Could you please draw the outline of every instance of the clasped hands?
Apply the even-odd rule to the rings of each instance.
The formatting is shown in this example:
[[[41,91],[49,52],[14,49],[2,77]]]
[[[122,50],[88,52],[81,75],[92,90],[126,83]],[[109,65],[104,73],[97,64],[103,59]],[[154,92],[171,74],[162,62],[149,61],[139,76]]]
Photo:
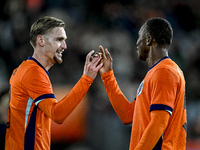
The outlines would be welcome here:
[[[86,60],[84,68],[84,73],[82,73],[88,76],[93,79],[95,79],[96,76],[98,72],[101,74],[105,73],[111,70],[112,70],[112,61],[113,61],[111,56],[107,48],[104,50],[103,46],[99,45],[101,46],[99,46],[100,52],[96,52],[93,50],[89,52],[86,58]]]

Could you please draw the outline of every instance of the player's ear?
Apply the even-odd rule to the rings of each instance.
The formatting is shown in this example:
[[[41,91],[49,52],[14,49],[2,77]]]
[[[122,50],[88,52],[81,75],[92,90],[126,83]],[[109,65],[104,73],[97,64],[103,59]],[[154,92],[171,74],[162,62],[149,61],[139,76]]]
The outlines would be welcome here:
[[[36,40],[39,46],[43,47],[45,43],[44,38],[42,35],[38,35]]]
[[[153,40],[152,36],[148,33],[147,32],[146,37],[147,41],[146,39],[146,45],[149,46],[152,44]]]

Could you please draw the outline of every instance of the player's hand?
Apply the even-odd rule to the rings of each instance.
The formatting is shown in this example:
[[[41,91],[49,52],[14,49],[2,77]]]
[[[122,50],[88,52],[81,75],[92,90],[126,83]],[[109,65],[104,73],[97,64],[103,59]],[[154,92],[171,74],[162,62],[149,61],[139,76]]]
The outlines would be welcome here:
[[[99,52],[93,52],[90,57],[90,61],[91,61],[96,57],[101,57],[102,59],[102,54]]]
[[[100,45],[99,47],[102,54],[102,60],[101,60],[103,63],[103,67],[101,67],[101,69],[99,71],[100,74],[106,73],[107,72],[111,70],[112,70],[112,62],[113,60],[107,48],[104,50],[104,48]]]
[[[93,79],[95,79],[99,70],[103,65],[103,62],[101,62],[102,57],[100,56],[102,55],[96,55],[92,56],[92,55],[94,52],[94,50],[93,50],[89,52],[86,58],[86,61],[85,62],[83,74],[87,75],[88,76]]]

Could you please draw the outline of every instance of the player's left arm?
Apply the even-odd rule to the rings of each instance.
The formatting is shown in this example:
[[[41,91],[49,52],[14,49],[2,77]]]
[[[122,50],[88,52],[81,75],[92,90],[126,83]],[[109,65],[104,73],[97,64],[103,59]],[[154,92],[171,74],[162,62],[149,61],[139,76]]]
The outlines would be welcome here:
[[[151,97],[152,99],[150,109],[150,115],[151,119],[148,125],[143,134],[141,139],[138,144],[136,148],[136,150],[153,149],[154,147],[162,136],[168,124],[169,119],[172,114],[172,113],[174,106],[174,102],[176,98],[176,95],[179,84],[176,74],[169,69],[163,68],[161,68],[154,72],[154,76],[152,77],[150,82],[151,86]]]
[[[145,130],[143,134],[141,139],[135,149],[136,150],[149,150],[154,148],[158,141],[160,139],[166,128],[167,127],[170,116],[170,115],[167,111],[163,110],[153,110],[155,111],[151,111],[151,120],[149,124]]]

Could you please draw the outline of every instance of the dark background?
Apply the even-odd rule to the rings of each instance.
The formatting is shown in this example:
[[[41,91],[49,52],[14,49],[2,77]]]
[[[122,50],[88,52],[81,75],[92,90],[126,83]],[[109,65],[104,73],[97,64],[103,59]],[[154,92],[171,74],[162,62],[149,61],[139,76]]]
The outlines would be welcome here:
[[[187,149],[190,150],[200,149],[198,145],[200,137],[200,53],[200,4],[198,0],[163,0],[161,1],[153,0],[63,0],[2,0],[0,8],[0,90],[1,94],[0,109],[1,135],[4,135],[4,131],[6,120],[7,104],[8,100],[7,91],[9,85],[8,81],[13,70],[24,60],[34,52],[29,43],[29,32],[31,24],[40,17],[47,15],[57,17],[65,21],[66,25],[66,30],[68,38],[66,42],[68,47],[63,56],[64,62],[60,65],[54,65],[50,70],[50,76],[53,86],[61,86],[66,85],[71,87],[78,81],[82,74],[86,55],[89,51],[93,49],[98,51],[98,46],[101,45],[108,48],[113,58],[113,65],[115,74],[120,87],[127,98],[131,101],[135,98],[135,94],[138,87],[145,75],[148,69],[146,63],[138,60],[136,51],[136,42],[138,35],[138,31],[143,23],[148,19],[152,17],[162,17],[168,20],[172,25],[174,32],[174,37],[172,46],[170,47],[169,56],[180,66],[184,73],[187,84],[186,89],[188,120],[188,140]],[[89,102],[89,108],[86,119],[86,133],[84,137],[78,140],[59,143],[52,142],[52,149],[75,150],[128,150],[131,125],[123,125],[111,106],[105,91],[99,74],[91,87],[87,95]]]

